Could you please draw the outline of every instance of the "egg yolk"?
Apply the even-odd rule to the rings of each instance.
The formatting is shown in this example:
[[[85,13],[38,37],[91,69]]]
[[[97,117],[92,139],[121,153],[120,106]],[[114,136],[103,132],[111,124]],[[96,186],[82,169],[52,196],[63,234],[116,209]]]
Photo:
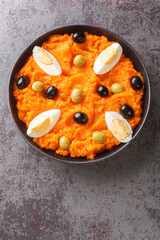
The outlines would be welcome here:
[[[51,121],[49,117],[48,117],[44,119],[39,119],[38,123],[36,122],[32,125],[31,129],[32,133],[37,134],[35,135],[40,135],[46,132],[50,126],[51,125]]]
[[[40,48],[39,48],[37,52],[37,56],[40,62],[46,65],[51,65],[53,62],[53,60],[51,56],[44,50]]]
[[[102,63],[107,64],[109,64],[113,62],[117,56],[118,54],[118,50],[114,48],[110,47],[106,49],[101,57],[101,59]]]
[[[116,118],[112,120],[111,124],[111,128],[116,137],[117,137],[122,140],[124,140],[130,133],[129,129],[125,121],[121,119]]]

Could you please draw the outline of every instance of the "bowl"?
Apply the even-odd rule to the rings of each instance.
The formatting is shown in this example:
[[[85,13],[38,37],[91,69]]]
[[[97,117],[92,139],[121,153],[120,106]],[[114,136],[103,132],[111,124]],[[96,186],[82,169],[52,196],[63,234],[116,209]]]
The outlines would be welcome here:
[[[80,31],[87,32],[91,34],[99,35],[99,36],[103,35],[107,37],[109,41],[113,41],[117,42],[122,46],[124,54],[127,57],[131,60],[136,70],[141,73],[144,79],[145,87],[144,89],[143,104],[142,106],[143,110],[140,124],[135,128],[132,141],[137,135],[140,131],[146,119],[148,113],[150,102],[150,85],[149,80],[145,66],[141,59],[136,52],[127,42],[117,35],[105,29],[98,27],[86,25],[71,25],[69,26],[64,26],[56,28],[42,35],[31,43],[23,52],[18,59],[15,64],[12,70],[10,78],[9,87],[9,102],[11,113],[17,127],[22,135],[29,144],[34,148],[43,154],[47,157],[51,157],[53,160],[57,160],[61,162],[70,163],[77,163],[82,164],[89,163],[93,163],[105,160],[115,155],[120,151],[126,147],[129,143],[122,143],[109,151],[107,150],[101,153],[97,154],[94,160],[90,160],[86,158],[78,157],[80,158],[72,158],[68,156],[62,156],[57,154],[53,151],[45,149],[40,148],[37,144],[35,144],[31,138],[27,136],[26,131],[27,130],[26,126],[18,117],[17,113],[16,102],[13,95],[13,91],[14,77],[17,72],[22,68],[28,57],[32,54],[32,50],[35,45],[40,46],[45,41],[52,35],[59,34],[66,34],[64,33],[70,34],[74,32]]]

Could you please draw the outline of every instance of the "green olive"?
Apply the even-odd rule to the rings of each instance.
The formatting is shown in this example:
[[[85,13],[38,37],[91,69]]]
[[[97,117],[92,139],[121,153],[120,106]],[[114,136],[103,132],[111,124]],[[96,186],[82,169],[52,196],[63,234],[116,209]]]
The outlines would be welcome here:
[[[59,145],[62,149],[67,150],[68,149],[70,145],[70,141],[68,137],[62,136],[59,140]]]
[[[73,103],[78,103],[82,100],[83,94],[82,95],[82,90],[80,89],[75,88],[72,92],[71,95],[71,99]]]
[[[94,133],[93,131],[92,137],[93,141],[97,143],[104,143],[104,142],[106,138],[105,134],[99,131],[95,131]]]
[[[44,87],[44,84],[43,83],[39,81],[36,81],[32,84],[32,88],[35,92],[39,92],[43,91]]]
[[[124,88],[122,84],[118,83],[114,83],[113,85],[112,83],[111,90],[114,94],[120,93],[124,91]]]
[[[85,58],[81,55],[77,55],[74,59],[73,61],[74,65],[78,67],[82,67],[83,66],[85,62]]]

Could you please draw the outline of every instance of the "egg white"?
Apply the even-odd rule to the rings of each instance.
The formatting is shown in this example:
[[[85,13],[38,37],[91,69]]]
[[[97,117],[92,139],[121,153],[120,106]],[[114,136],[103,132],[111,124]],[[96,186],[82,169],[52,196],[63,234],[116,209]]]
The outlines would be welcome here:
[[[98,56],[94,63],[94,72],[98,75],[104,74],[110,71],[119,61],[122,54],[122,48],[120,44],[118,43],[114,43],[109,47],[107,48],[113,48],[118,50],[118,53],[114,61],[108,64],[104,64],[101,60],[101,56],[102,56],[106,49],[101,52]]]
[[[52,109],[54,110],[49,110],[42,113],[38,115],[31,121],[27,130],[27,135],[33,138],[37,138],[42,136],[50,131],[55,125],[59,119],[61,112],[59,109]],[[41,134],[37,134],[33,133],[32,129],[34,124],[34,127],[40,120],[41,119],[45,120],[45,119],[49,117],[50,119],[50,125],[46,131]]]
[[[110,112],[106,111],[105,114],[105,120],[109,130],[111,131],[114,136],[115,137],[116,137],[118,141],[125,143],[130,141],[132,138],[132,134],[133,132],[131,127],[127,120],[122,117],[121,115],[116,112]],[[129,129],[129,133],[130,132],[128,136],[124,139],[123,140],[118,138],[112,131],[111,126],[111,122],[112,124],[113,119],[115,119],[115,118],[125,121],[125,122],[127,125]]]
[[[45,49],[38,46],[35,46],[33,49],[33,56],[35,61],[39,67],[49,75],[60,75],[62,72],[60,65],[54,56],[46,50]],[[37,55],[38,49],[42,49],[48,53],[51,57],[53,61],[54,62],[50,65],[43,64],[38,58]]]

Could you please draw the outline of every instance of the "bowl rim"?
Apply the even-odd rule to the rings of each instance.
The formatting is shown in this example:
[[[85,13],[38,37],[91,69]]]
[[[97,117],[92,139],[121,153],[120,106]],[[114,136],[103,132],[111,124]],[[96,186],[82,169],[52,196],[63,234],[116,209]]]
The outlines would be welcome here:
[[[9,80],[9,109],[15,124],[17,126],[18,130],[28,144],[45,156],[52,159],[63,163],[76,164],[91,164],[103,161],[112,157],[117,154],[123,149],[129,145],[138,134],[142,128],[147,118],[150,106],[151,92],[149,77],[147,72],[146,67],[142,59],[137,52],[128,42],[118,35],[111,31],[106,28],[104,28],[92,25],[84,24],[69,24],[71,25],[66,25],[54,27],[53,29],[46,32],[42,34],[38,37],[31,41],[29,45],[19,54],[11,70]],[[69,157],[71,160],[65,160],[66,157],[68,157],[68,156],[63,156],[59,155],[61,158],[49,155],[49,154],[38,148],[38,144],[37,146],[33,144],[33,140],[29,141],[19,127],[14,118],[12,108],[10,92],[11,86],[12,73],[13,73],[16,66],[19,61],[24,54],[29,50],[32,45],[46,35],[54,35],[53,31],[59,30],[63,28],[69,28],[74,27],[74,28],[79,27],[92,28],[103,31],[112,35],[116,37],[120,40],[126,45],[127,45],[140,61],[144,71],[146,78],[148,86],[148,100],[147,108],[145,110],[145,114],[143,119],[137,126],[141,124],[139,128],[132,138],[133,139],[129,142],[116,146],[111,150],[106,152],[109,152],[109,155],[103,156],[97,159],[88,159],[84,156],[85,160],[76,160],[76,158]],[[116,148],[116,147],[120,147],[114,152],[111,151]],[[103,153],[98,153],[101,154]]]

